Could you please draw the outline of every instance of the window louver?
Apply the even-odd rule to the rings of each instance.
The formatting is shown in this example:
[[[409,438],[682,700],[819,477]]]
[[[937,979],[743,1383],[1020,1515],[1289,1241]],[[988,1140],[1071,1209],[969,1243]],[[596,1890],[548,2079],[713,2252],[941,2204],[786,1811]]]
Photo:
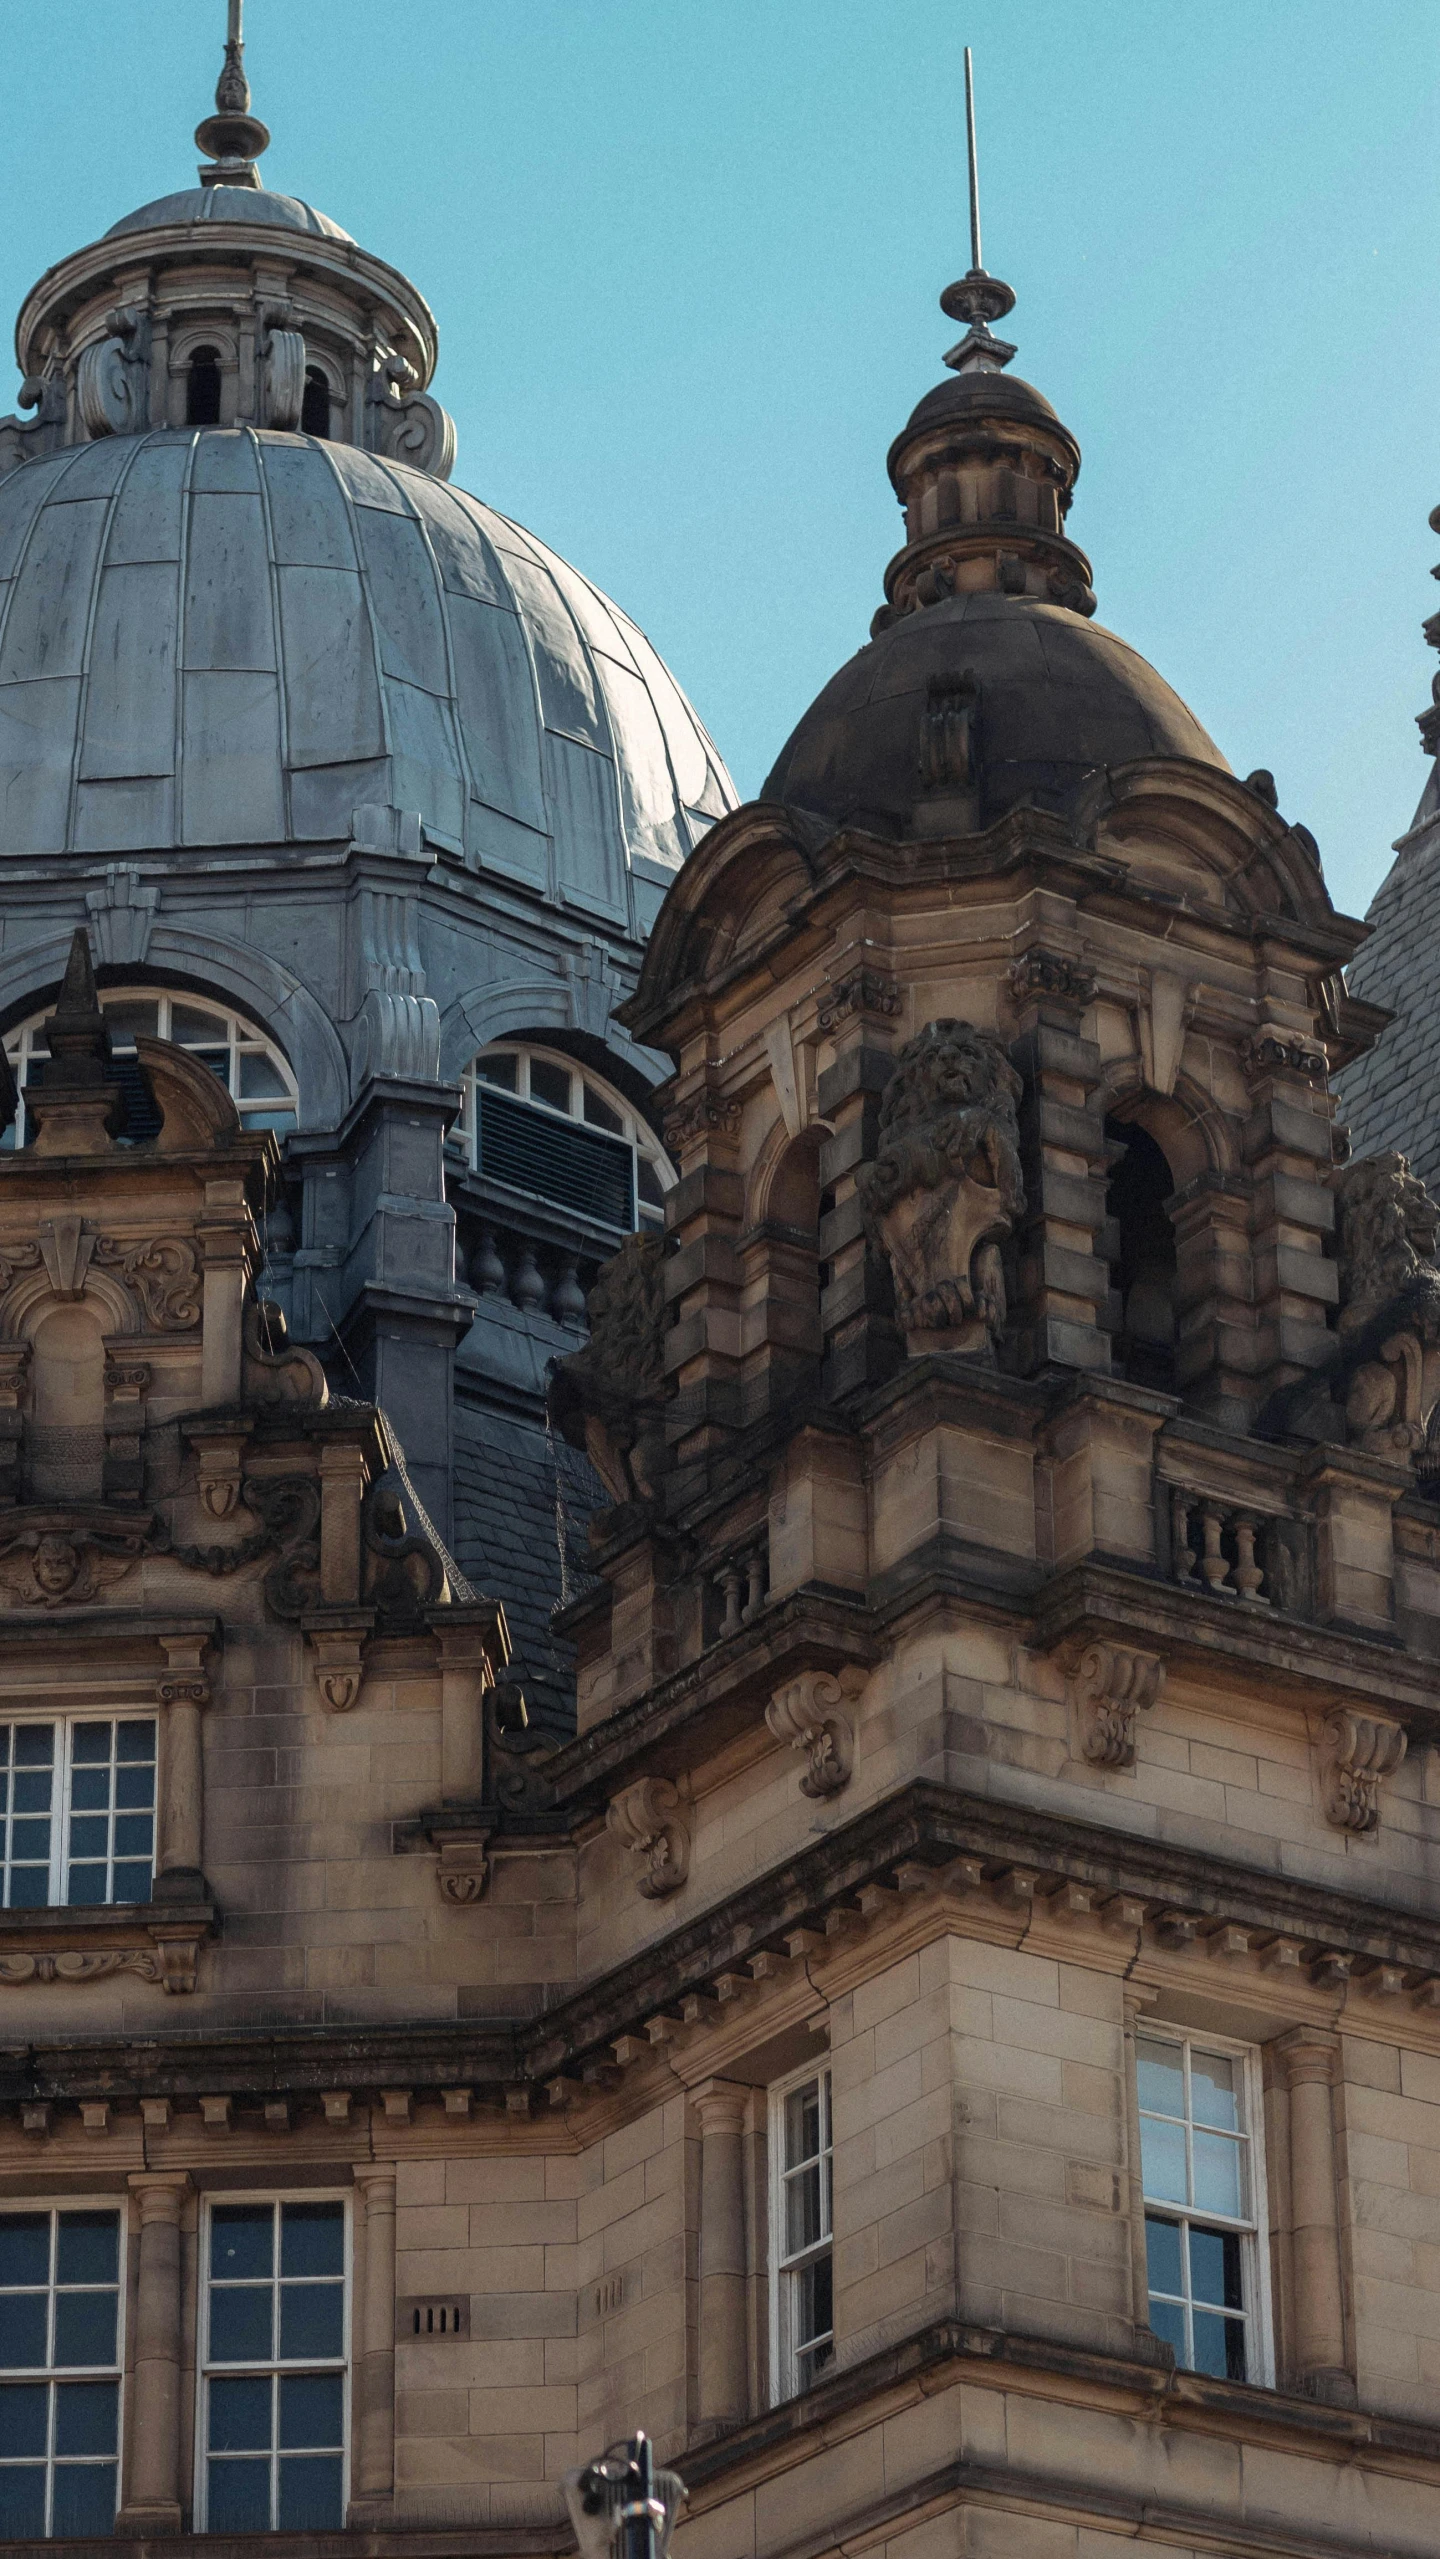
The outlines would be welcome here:
[[[635,1225],[633,1153],[629,1146],[582,1125],[571,1123],[481,1086],[477,1091],[477,1170],[484,1176],[570,1209],[625,1234]]]

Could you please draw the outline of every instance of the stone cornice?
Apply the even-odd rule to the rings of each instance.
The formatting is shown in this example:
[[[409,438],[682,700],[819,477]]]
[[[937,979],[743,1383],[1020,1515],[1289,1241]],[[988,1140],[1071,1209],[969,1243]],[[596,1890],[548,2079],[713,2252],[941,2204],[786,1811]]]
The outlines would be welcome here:
[[[1440,1918],[1421,1920],[1383,1904],[1167,1843],[1126,1838],[1105,1827],[918,1782],[854,1818],[529,2022],[370,2024],[360,2046],[350,2030],[300,2027],[253,2035],[198,2031],[117,2043],[55,2038],[43,2048],[0,2048],[0,2105],[102,2098],[122,2104],[145,2095],[263,2097],[282,2088],[299,2096],[403,2088],[433,2095],[453,2086],[565,2096],[589,2066],[601,2090],[633,2062],[649,2063],[671,2033],[721,2017],[738,1998],[792,1963],[854,1961],[864,1930],[893,1919],[936,1889],[965,1904],[979,1934],[1011,1934],[1039,1913],[1056,1929],[1101,1924],[1166,1961],[1223,1956],[1232,1989],[1250,1972],[1274,1974],[1305,2009],[1357,1987],[1384,2001],[1388,2032],[1415,1993],[1428,2011],[1440,1979]]]

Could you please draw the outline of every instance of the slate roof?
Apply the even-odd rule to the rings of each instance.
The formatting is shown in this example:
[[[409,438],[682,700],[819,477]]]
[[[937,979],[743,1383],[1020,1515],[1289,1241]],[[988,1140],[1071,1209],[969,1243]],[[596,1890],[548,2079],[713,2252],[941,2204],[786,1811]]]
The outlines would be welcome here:
[[[566,1586],[572,1599],[591,1581],[586,1533],[590,1516],[608,1497],[585,1457],[557,1438],[552,1453],[543,1428],[460,1401],[455,1412],[454,1538],[456,1559],[477,1590],[503,1603],[533,1726],[559,1739],[575,1730],[574,1650],[551,1633],[550,1612],[563,1593],[556,1513],[557,1467],[566,1533]]]
[[[1351,992],[1396,1016],[1374,1048],[1336,1078],[1343,1114],[1350,1126],[1352,1152],[1357,1156],[1395,1150],[1406,1155],[1414,1172],[1440,1194],[1440,814],[1436,810],[1437,789],[1433,779],[1410,832],[1400,839],[1398,857],[1367,911],[1373,934],[1348,969]]]

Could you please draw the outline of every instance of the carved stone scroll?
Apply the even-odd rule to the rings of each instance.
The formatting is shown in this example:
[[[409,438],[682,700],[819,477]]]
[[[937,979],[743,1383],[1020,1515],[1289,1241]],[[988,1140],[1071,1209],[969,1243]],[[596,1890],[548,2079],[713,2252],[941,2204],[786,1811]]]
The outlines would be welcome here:
[[[666,1779],[642,1779],[615,1797],[608,1807],[607,1826],[620,1843],[642,1859],[645,1869],[639,1880],[639,1890],[645,1898],[661,1898],[683,1887],[688,1874],[691,1846],[689,1828],[681,1798],[675,1785]]]
[[[148,401],[148,328],[142,311],[118,308],[105,314],[105,336],[82,350],[76,374],[77,405],[87,433],[91,438],[132,434],[145,424]]]
[[[191,1240],[176,1236],[131,1243],[102,1235],[94,1244],[95,1265],[111,1270],[137,1297],[150,1328],[160,1331],[187,1330],[200,1322],[202,1285],[197,1249]]]
[[[814,1671],[805,1673],[774,1693],[765,1711],[765,1721],[775,1739],[803,1753],[807,1765],[799,1787],[807,1797],[818,1799],[837,1794],[848,1783],[854,1764],[854,1730],[850,1712],[866,1684],[865,1673],[849,1667],[836,1674]]]
[[[868,1235],[890,1260],[898,1319],[913,1352],[936,1349],[988,1354],[1006,1319],[1006,1294],[998,1245],[1025,1209],[1016,1117],[1022,1083],[995,1039],[959,1020],[932,1020],[901,1050],[882,1102],[878,1157],[856,1177]]]
[[[1379,1786],[1398,1769],[1406,1753],[1407,1735],[1402,1727],[1386,1718],[1339,1707],[1327,1719],[1321,1736],[1322,1796],[1327,1820],[1336,1828],[1364,1836],[1375,1832],[1379,1822]]]
[[[1098,1643],[1089,1647],[1081,1658],[1073,1684],[1083,1757],[1093,1765],[1126,1769],[1134,1764],[1136,1714],[1154,1704],[1164,1688],[1166,1669],[1160,1656],[1122,1646]]]

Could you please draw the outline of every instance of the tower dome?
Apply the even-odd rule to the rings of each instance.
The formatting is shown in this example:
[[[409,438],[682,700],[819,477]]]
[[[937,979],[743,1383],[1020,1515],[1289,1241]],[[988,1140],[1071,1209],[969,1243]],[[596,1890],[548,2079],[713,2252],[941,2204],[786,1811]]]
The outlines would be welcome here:
[[[1013,307],[1013,292],[977,265],[941,297],[946,313],[971,325],[945,360],[955,377],[924,396],[889,452],[889,475],[905,513],[906,542],[885,573],[886,601],[873,620],[870,642],[825,686],[784,747],[761,795],[833,828],[849,823],[894,836],[953,828],[960,800],[966,826],[987,826],[1021,801],[1060,812],[1094,772],[1148,757],[1184,758],[1229,771],[1224,758],[1179,697],[1132,647],[1096,623],[1090,563],[1064,530],[1081,458],[1077,442],[1040,391],[1005,370],[1015,353],[989,326]],[[963,777],[950,772],[963,729]]]

